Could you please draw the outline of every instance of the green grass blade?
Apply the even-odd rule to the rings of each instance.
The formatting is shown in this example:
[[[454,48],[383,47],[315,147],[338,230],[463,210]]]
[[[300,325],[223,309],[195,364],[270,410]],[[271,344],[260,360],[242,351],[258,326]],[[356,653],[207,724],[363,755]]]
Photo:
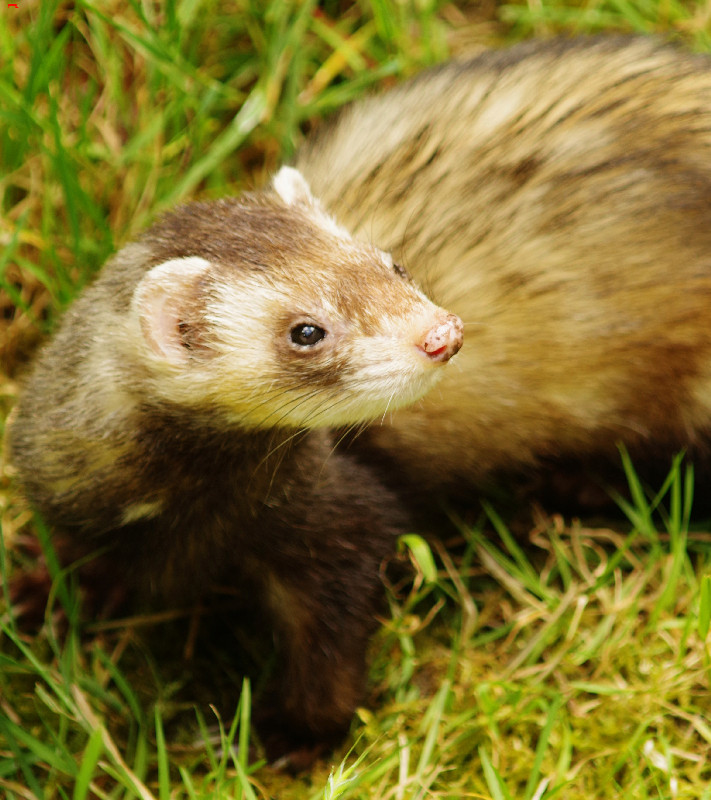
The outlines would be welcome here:
[[[492,800],[513,800],[512,796],[508,790],[504,781],[492,764],[487,752],[482,746],[478,751],[487,786],[491,794]]]
[[[101,728],[96,728],[91,734],[84,751],[76,778],[73,794],[73,800],[87,800],[90,784],[97,764],[103,750],[103,732]]]
[[[34,793],[34,797],[38,800],[43,800],[44,796],[43,790],[32,768],[32,761],[26,749],[21,746],[14,734],[17,732],[18,728],[8,719],[0,715],[0,732],[6,743],[12,757],[19,767],[21,773],[28,788]],[[41,742],[35,741],[35,743],[42,751],[44,749]]]
[[[156,756],[158,772],[158,784],[159,800],[170,800],[171,793],[169,761],[161,715],[157,705],[154,711],[154,726],[156,741]]]
[[[432,551],[429,545],[423,537],[415,534],[407,534],[400,537],[399,541],[408,548],[426,583],[437,583],[437,569]]]
[[[558,697],[551,705],[548,711],[545,724],[540,734],[536,747],[534,763],[524,791],[524,796],[525,800],[532,800],[540,783],[542,763],[546,753],[551,746],[551,734],[554,726],[557,721],[558,715],[565,702],[564,697]]]
[[[711,617],[711,576],[705,575],[701,580],[699,595],[699,611],[697,628],[700,638],[705,641],[708,636]]]
[[[229,737],[230,744],[234,739],[236,726],[239,725],[238,753],[238,760],[243,772],[246,773],[248,768],[249,745],[250,735],[251,695],[251,686],[248,678],[244,678],[242,685],[238,710]]]

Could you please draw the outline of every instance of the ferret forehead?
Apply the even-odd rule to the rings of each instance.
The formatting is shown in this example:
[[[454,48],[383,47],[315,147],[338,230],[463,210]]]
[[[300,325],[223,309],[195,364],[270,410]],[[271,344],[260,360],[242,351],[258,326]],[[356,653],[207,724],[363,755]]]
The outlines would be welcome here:
[[[348,251],[353,240],[342,232],[318,209],[295,206],[288,207],[270,192],[233,198],[228,198],[209,203],[194,203],[178,209],[165,216],[143,237],[150,246],[155,262],[194,256],[202,257],[214,264],[220,264],[234,268],[241,265],[253,269],[273,269],[288,265],[315,263],[344,248]],[[376,250],[365,247],[373,256]]]
[[[372,248],[345,241],[337,246],[332,245],[317,253],[292,251],[288,260],[274,262],[269,269],[237,271],[227,262],[212,264],[204,285],[216,308],[224,309],[219,313],[232,317],[236,309],[248,310],[251,318],[283,319],[291,322],[298,317],[331,323],[355,322],[364,333],[378,332],[387,318],[406,314],[426,301],[419,290],[395,271],[387,256]]]

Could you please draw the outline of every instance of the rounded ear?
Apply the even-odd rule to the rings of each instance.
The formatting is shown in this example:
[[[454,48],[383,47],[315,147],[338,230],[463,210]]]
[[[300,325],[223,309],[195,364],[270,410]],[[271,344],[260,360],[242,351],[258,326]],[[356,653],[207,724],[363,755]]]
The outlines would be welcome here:
[[[163,262],[149,270],[139,283],[134,293],[132,304],[134,311],[137,315],[144,338],[152,351],[158,356],[175,365],[187,364],[193,344],[197,340],[199,332],[194,330],[197,317],[196,283],[210,267],[210,263],[201,257],[186,257]]]
[[[314,199],[307,181],[299,171],[293,168],[284,166],[280,169],[272,179],[273,188],[282,199],[287,206],[291,206],[297,203],[314,204]]]
[[[313,196],[306,180],[298,170],[290,167],[282,167],[272,179],[272,186],[277,193],[287,206],[302,205],[308,205],[321,225],[330,233],[340,238],[350,239],[347,231],[343,228],[328,214],[323,210],[319,201]]]

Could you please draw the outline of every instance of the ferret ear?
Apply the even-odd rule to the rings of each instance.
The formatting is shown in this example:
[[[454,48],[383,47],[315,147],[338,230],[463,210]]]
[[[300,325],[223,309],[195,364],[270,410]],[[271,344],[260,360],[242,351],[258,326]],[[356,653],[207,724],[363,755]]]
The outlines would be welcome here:
[[[187,257],[167,261],[155,266],[142,278],[135,291],[132,304],[146,342],[156,355],[175,365],[186,364],[199,338],[199,332],[195,331],[196,303],[196,283],[203,276],[210,266],[209,262],[199,257]]]
[[[273,187],[288,207],[298,203],[302,203],[311,205],[315,202],[308,184],[306,180],[300,172],[293,168],[285,166],[281,168],[272,181]]]

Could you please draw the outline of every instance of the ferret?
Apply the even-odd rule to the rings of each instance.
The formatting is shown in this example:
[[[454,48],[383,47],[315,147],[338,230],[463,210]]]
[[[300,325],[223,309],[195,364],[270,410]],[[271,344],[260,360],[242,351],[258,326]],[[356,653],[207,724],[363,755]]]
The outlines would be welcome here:
[[[45,520],[74,543],[73,555],[104,549],[102,580],[121,584],[128,594],[186,604],[215,586],[248,586],[269,616],[281,653],[281,674],[272,707],[259,712],[268,757],[305,758],[346,731],[364,688],[367,642],[375,627],[383,593],[380,568],[395,553],[397,536],[410,530],[407,512],[367,465],[338,450],[333,429],[364,424],[424,395],[462,344],[462,321],[429,301],[392,257],[369,243],[352,239],[319,205],[298,172],[285,166],[265,190],[233,199],[189,205],[161,219],[137,242],[124,247],[104,268],[95,283],[76,300],[29,375],[10,433],[10,449],[22,488]]]
[[[533,42],[433,69],[386,93],[359,101],[317,132],[264,193],[179,210],[119,253],[70,311],[29,378],[11,433],[12,454],[24,491],[47,520],[86,548],[105,546],[120,578],[138,590],[181,599],[219,582],[250,583],[270,614],[282,651],[282,687],[273,709],[285,741],[271,751],[332,740],[345,729],[364,686],[366,646],[381,598],[379,568],[392,553],[396,535],[410,528],[409,506],[385,475],[387,468],[428,499],[453,486],[477,487],[500,470],[536,467],[548,458],[614,456],[619,441],[635,453],[705,445],[711,414],[711,61],[644,39],[601,38]],[[339,439],[352,426],[365,448],[345,448]]]
[[[395,256],[436,302],[459,316],[465,324],[465,347],[426,398],[389,414],[384,425],[371,425],[360,439],[413,486],[469,492],[501,477],[522,473],[529,479],[548,465],[619,461],[618,443],[624,444],[638,466],[684,448],[700,457],[708,450],[711,421],[711,60],[645,38],[598,37],[530,42],[430,70],[389,92],[354,104],[307,142],[295,162],[318,197],[354,235],[364,236]]]

